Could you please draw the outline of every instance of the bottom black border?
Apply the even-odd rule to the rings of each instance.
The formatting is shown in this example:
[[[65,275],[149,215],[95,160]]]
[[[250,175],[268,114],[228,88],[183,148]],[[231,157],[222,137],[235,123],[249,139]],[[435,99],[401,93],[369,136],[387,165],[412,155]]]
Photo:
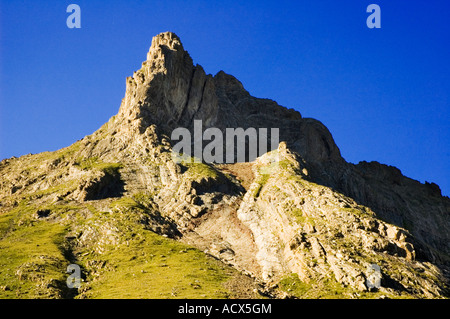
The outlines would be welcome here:
[[[234,299],[228,300],[204,299],[169,299],[129,300],[125,299],[115,300],[0,300],[0,308],[2,312],[11,311],[16,316],[22,314],[36,314],[54,315],[59,317],[69,315],[87,316],[98,312],[102,317],[112,315],[143,316],[147,318],[248,318],[289,318],[293,315],[299,318],[314,316],[358,317],[365,316],[385,316],[399,315],[403,317],[410,314],[438,315],[442,311],[448,310],[450,305],[449,299],[443,300],[313,300],[258,300]]]

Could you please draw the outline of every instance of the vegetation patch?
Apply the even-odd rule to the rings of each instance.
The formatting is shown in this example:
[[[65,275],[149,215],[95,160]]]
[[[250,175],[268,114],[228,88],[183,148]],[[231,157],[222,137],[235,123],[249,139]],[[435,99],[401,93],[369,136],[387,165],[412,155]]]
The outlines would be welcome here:
[[[258,185],[258,186],[255,190],[253,195],[255,198],[259,197],[260,193],[261,193],[262,189],[269,179],[271,175],[269,174],[259,174],[259,176],[255,181]]]
[[[204,254],[203,252],[169,238],[166,238],[146,229],[144,225],[138,223],[136,218],[142,211],[142,206],[131,198],[125,198],[113,202],[110,206],[116,209],[128,209],[127,213],[121,213],[115,214],[114,223],[110,226],[120,232],[120,243],[104,245],[101,253],[95,253],[90,249],[86,250],[87,254],[82,251],[77,252],[78,261],[87,272],[86,280],[80,289],[81,293],[76,298],[228,298],[233,296],[224,284],[238,274],[234,269]]]
[[[232,277],[234,270],[207,256],[202,252],[170,239],[158,235],[149,231],[135,233],[128,245],[122,245],[117,249],[109,249],[104,254],[91,256],[87,259],[80,261],[85,265],[92,264],[92,260],[101,260],[104,267],[97,278],[93,276],[87,278],[86,292],[78,297],[99,298],[226,298],[231,297],[230,293],[223,284]]]
[[[202,179],[206,178],[216,180],[220,178],[219,172],[210,166],[206,164],[202,163],[185,163],[183,164],[187,169],[186,174],[187,174],[192,177],[195,181],[199,181]]]
[[[78,166],[83,170],[99,170],[104,172],[109,175],[115,175],[117,174],[119,169],[123,167],[121,163],[110,163],[104,162],[97,157],[93,157],[91,158],[83,159],[79,160],[74,164]]]
[[[67,294],[67,290],[65,286],[65,280],[67,276],[65,273],[68,263],[64,256],[62,245],[67,230],[65,226],[47,221],[37,221],[28,227],[18,227],[13,229],[4,226],[11,222],[10,221],[19,217],[19,211],[1,215],[2,234],[3,236],[0,240],[0,288],[0,298],[64,298]]]
[[[351,298],[355,292],[352,288],[344,287],[333,278],[329,277],[318,280],[311,279],[309,282],[303,282],[294,272],[282,278],[279,284],[280,289],[293,297],[303,299],[336,299]]]

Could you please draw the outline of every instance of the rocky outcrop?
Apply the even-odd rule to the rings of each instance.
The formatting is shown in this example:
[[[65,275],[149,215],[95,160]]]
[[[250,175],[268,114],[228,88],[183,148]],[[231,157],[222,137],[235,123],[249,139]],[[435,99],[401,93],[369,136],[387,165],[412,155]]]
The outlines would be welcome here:
[[[262,277],[266,280],[275,280],[286,273],[295,272],[305,283],[332,275],[340,284],[362,291],[368,290],[372,286],[367,282],[371,264],[382,265],[382,283],[380,289],[387,293],[395,291],[398,287],[426,297],[435,297],[444,293],[445,286],[435,285],[443,279],[435,274],[440,272],[437,267],[417,260],[412,237],[408,231],[378,219],[373,211],[366,207],[358,205],[355,201],[326,187],[308,181],[308,177],[302,171],[304,169],[295,154],[290,152],[282,142],[279,149],[259,158],[253,165],[255,180],[245,195],[238,211],[238,217],[253,232],[258,251],[256,255],[262,269]],[[279,161],[274,166],[273,157]]]

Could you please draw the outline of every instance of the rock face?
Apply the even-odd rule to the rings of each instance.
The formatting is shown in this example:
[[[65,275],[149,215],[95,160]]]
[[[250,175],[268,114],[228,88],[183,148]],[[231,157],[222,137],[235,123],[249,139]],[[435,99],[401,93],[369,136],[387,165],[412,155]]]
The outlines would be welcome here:
[[[302,154],[311,161],[326,161],[331,160],[342,161],[339,150],[327,128],[319,122],[313,119],[303,119],[299,112],[279,106],[276,102],[266,99],[259,99],[251,96],[236,78],[221,71],[214,76],[206,75],[202,67],[198,65],[194,66],[191,57],[183,48],[179,38],[174,34],[169,32],[161,34],[153,39],[151,47],[147,56],[147,61],[143,62],[141,70],[134,73],[133,77],[127,79],[126,95],[121,105],[118,118],[131,121],[141,119],[142,128],[155,124],[165,133],[169,135],[172,130],[178,127],[184,127],[193,130],[193,120],[202,120],[204,128],[215,127],[223,130],[227,128],[269,128],[274,127],[283,128],[280,133],[280,140],[286,141],[291,148]]]
[[[0,248],[4,250],[0,262],[5,296],[86,298],[93,297],[230,297],[254,298],[259,296],[316,298],[338,296],[348,298],[404,297],[435,298],[448,296],[450,241],[450,199],[441,196],[438,185],[420,183],[403,176],[398,169],[374,162],[355,165],[345,162],[328,129],[317,120],[302,117],[297,111],[280,106],[274,101],[252,97],[237,79],[221,71],[214,76],[206,74],[201,66],[195,65],[176,34],[165,32],[154,37],[143,67],[126,80],[126,92],[117,115],[91,135],[62,150],[2,160],[0,164]],[[224,132],[228,128],[279,128],[280,144],[252,162],[216,165],[193,162],[187,159],[180,163],[173,160],[171,134],[175,128],[184,127],[193,132],[195,120],[202,120],[203,129],[215,127]],[[64,287],[64,264],[75,263],[82,266],[84,282],[77,292]],[[155,282],[171,271],[172,276],[149,293],[136,282]],[[51,242],[35,246],[24,240],[23,234],[33,238],[53,238]],[[18,248],[27,253],[21,257],[12,252]],[[190,282],[176,278],[199,278]]]

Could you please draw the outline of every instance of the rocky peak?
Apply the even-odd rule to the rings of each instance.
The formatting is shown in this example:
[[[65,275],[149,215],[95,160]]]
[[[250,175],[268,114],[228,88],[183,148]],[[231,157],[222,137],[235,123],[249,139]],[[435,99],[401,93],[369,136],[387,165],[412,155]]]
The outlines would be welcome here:
[[[126,92],[119,111],[119,118],[131,121],[138,119],[142,119],[142,125],[146,127],[152,124],[160,124],[167,123],[168,117],[172,115],[186,103],[187,93],[194,68],[192,59],[184,49],[179,38],[174,33],[168,32],[164,32],[154,37],[149,51],[147,54],[147,60],[143,62],[140,70],[134,72],[133,76],[126,79]]]
[[[147,55],[147,60],[152,60],[155,56],[151,54],[154,53],[162,51],[163,46],[173,51],[184,51],[184,49],[180,39],[175,33],[171,32],[163,32],[153,37],[150,49]]]
[[[340,152],[327,128],[315,119],[303,119],[300,112],[278,105],[275,101],[253,97],[245,89],[241,82],[233,76],[221,71],[214,76],[205,73],[204,69],[199,65],[194,66],[193,61],[188,52],[184,50],[180,40],[174,33],[166,32],[154,37],[146,60],[142,64],[142,68],[127,78],[126,93],[119,111],[119,121],[126,124],[139,120],[140,131],[144,132],[148,126],[156,124],[168,137],[176,127],[184,127],[192,130],[194,120],[202,120],[203,128],[216,127],[224,132],[226,128],[267,128],[269,132],[271,128],[280,128],[280,141],[285,141],[293,149],[312,161],[342,160]]]

